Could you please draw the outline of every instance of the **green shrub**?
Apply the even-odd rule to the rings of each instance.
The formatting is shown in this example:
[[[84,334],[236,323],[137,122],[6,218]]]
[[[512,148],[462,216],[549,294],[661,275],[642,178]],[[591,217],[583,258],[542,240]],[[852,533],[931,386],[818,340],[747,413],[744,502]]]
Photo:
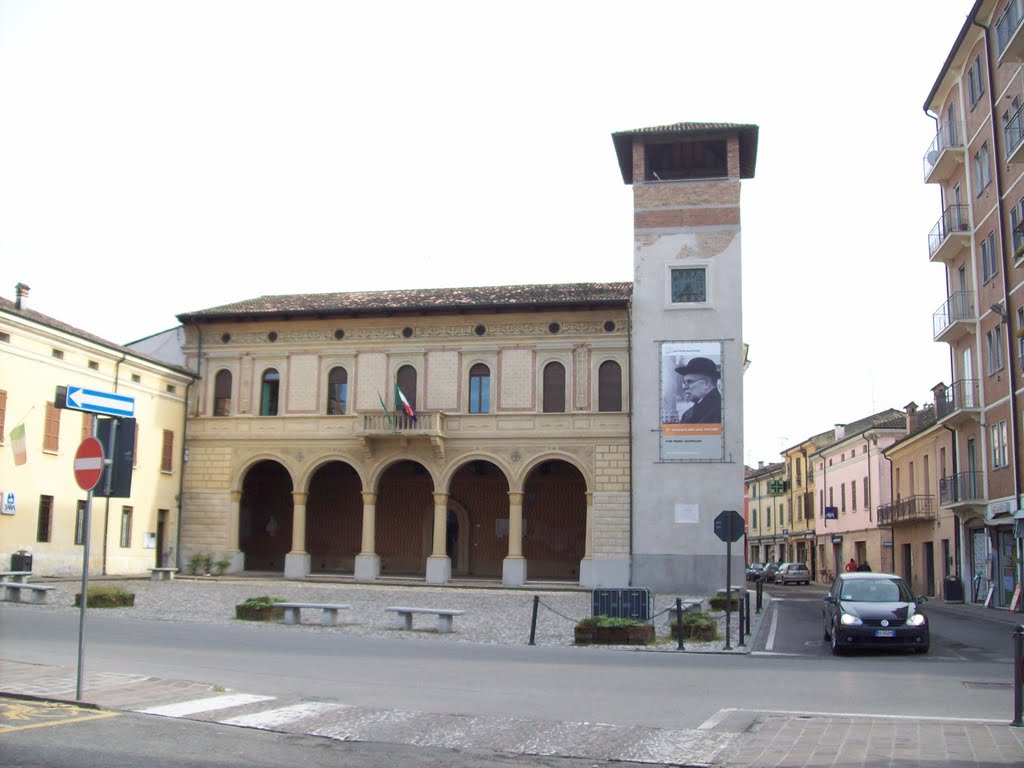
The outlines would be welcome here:
[[[130,607],[134,605],[135,594],[124,589],[107,585],[90,586],[87,593],[87,607],[92,608],[125,607]],[[75,606],[81,606],[81,593],[75,595]]]
[[[189,568],[193,575],[208,574],[213,566],[212,556],[207,553],[197,552],[190,557],[188,561]]]
[[[222,557],[212,563],[215,570],[216,575],[223,575],[231,564],[231,560],[226,557]]]
[[[718,638],[717,629],[718,629],[717,620],[707,612],[685,612],[682,617],[683,635],[684,639],[714,640]],[[673,615],[670,620],[670,629],[672,637],[678,637],[675,618]]]
[[[631,618],[624,618],[601,616],[592,616],[579,621],[579,625],[583,626],[607,628],[620,627],[637,627],[646,625],[643,621]]]
[[[235,606],[235,619],[254,621],[275,621],[283,618],[283,609],[276,607],[276,603],[285,602],[282,598],[267,596],[248,598],[245,602]]]
[[[284,602],[286,601],[282,598],[267,596],[260,596],[262,597],[249,598],[241,604],[247,608],[262,608],[271,607],[277,603]]]
[[[740,603],[740,599],[738,595],[734,595],[731,597],[731,601],[724,595],[718,594],[707,599],[710,607],[715,610],[725,611],[727,602],[732,602],[729,608],[733,611],[738,611]]]

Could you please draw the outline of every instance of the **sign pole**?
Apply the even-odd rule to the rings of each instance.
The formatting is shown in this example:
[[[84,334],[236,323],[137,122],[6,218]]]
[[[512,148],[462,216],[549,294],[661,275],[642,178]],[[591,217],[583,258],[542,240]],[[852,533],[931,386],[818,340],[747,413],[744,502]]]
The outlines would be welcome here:
[[[726,517],[726,622],[725,627],[726,641],[724,646],[725,650],[731,650],[730,640],[731,630],[730,626],[731,622],[731,576],[730,572],[731,554],[732,532],[732,515]]]
[[[78,645],[76,695],[76,700],[81,701],[83,692],[84,660],[84,636],[88,588],[88,569],[90,554],[90,528],[91,504],[93,495],[92,490],[88,491],[83,517],[83,562],[81,582],[81,590]]]

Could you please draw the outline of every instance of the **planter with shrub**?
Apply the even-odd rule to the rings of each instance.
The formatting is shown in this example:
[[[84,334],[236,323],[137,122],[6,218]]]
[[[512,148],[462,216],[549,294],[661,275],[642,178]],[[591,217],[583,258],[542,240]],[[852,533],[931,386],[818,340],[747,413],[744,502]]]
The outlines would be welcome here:
[[[283,608],[276,607],[276,603],[284,602],[283,598],[264,596],[247,599],[244,603],[235,605],[236,619],[252,621],[277,621],[283,619]]]
[[[134,607],[135,594],[121,588],[104,585],[88,587],[86,607],[94,608]],[[81,593],[76,593],[74,605],[78,608],[81,604]]]
[[[644,645],[654,642],[655,636],[655,630],[654,626],[635,619],[597,616],[585,619],[578,623],[574,630],[574,638],[577,645],[601,644],[616,645]]]
[[[717,620],[708,613],[702,612],[687,612],[682,615],[683,638],[698,641],[709,641],[718,639],[717,626]],[[678,639],[678,627],[673,615],[670,620],[670,634],[673,639]]]

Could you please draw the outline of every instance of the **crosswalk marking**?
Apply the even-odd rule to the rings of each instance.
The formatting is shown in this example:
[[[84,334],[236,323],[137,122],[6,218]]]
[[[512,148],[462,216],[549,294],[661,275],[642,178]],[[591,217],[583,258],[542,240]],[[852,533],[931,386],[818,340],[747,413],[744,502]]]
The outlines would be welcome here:
[[[346,705],[323,702],[303,702],[279,708],[239,716],[217,721],[223,724],[261,729],[272,729],[310,717],[317,717],[346,707]]]
[[[224,695],[197,699],[160,706],[136,710],[141,713],[172,717],[186,717],[194,714],[267,701],[275,699],[273,697],[248,694],[226,694]]]

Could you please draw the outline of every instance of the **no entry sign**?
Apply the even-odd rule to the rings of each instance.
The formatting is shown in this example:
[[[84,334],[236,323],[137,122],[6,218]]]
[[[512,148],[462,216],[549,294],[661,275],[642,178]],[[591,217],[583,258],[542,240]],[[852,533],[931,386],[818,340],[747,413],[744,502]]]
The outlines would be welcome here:
[[[76,452],[74,462],[74,469],[75,479],[80,488],[86,491],[91,491],[97,484],[102,474],[104,466],[104,457],[101,443],[96,438],[88,437],[83,440]]]

